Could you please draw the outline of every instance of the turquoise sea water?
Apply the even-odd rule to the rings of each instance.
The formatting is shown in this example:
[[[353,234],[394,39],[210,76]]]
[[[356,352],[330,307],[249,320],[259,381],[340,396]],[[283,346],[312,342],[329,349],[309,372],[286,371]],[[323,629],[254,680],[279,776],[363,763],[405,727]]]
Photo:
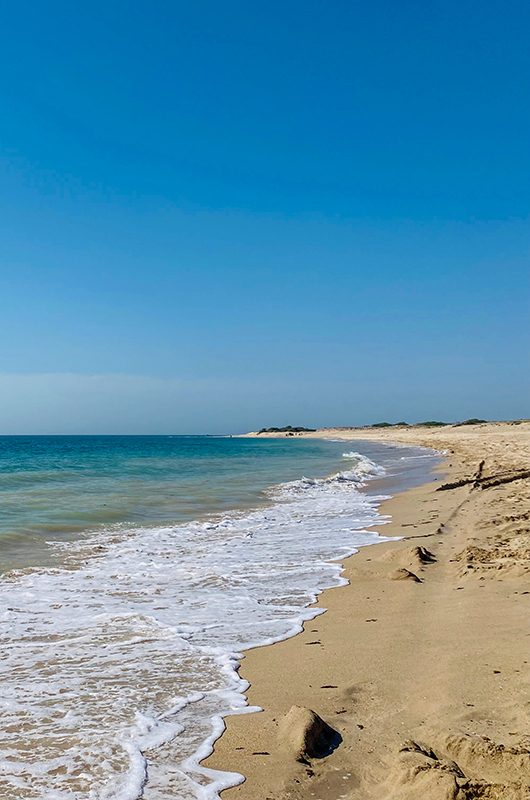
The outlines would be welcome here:
[[[222,789],[240,782],[244,776],[207,770],[201,763],[222,731],[225,714],[247,712],[244,695],[246,684],[237,672],[244,650],[290,637],[319,612],[309,606],[322,589],[342,584],[340,560],[362,546],[380,541],[372,526],[385,526],[378,507],[386,495],[429,478],[438,456],[427,450],[350,441],[159,436],[155,437],[2,437],[0,443],[0,711],[4,725],[0,737],[0,797],[9,800],[167,800],[214,800]]]
[[[338,466],[343,448],[342,444],[312,440],[254,439],[196,436],[0,436],[0,568],[48,562],[53,556],[45,541],[65,538],[102,527],[152,525],[167,522],[181,522],[226,509],[254,506],[266,500],[263,492],[268,486],[305,475],[315,477],[331,471]]]

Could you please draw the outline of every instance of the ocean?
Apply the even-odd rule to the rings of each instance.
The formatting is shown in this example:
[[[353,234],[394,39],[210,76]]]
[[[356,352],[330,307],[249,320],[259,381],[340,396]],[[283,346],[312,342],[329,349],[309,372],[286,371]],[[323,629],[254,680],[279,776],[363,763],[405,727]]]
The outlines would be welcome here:
[[[245,682],[237,672],[244,650],[290,637],[319,612],[309,607],[323,589],[344,583],[337,560],[381,539],[369,528],[386,522],[377,510],[383,498],[428,479],[440,456],[426,449],[347,441],[190,436],[0,437],[0,666],[2,729],[0,740],[0,798],[54,800],[214,799],[222,789],[240,782],[243,776],[206,769],[200,763],[224,728],[224,715],[249,712],[244,700]]]

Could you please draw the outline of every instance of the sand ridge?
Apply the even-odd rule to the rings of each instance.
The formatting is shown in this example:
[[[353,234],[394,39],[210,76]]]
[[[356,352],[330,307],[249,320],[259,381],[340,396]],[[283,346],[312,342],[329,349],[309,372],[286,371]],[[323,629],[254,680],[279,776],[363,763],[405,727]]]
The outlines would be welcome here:
[[[349,586],[324,592],[318,603],[329,611],[307,624],[303,633],[293,639],[247,653],[240,673],[250,681],[249,702],[265,709],[258,714],[231,717],[208,766],[242,772],[248,780],[223,796],[246,800],[361,800],[455,799],[528,800],[530,793],[529,659],[530,654],[530,480],[524,475],[530,468],[530,425],[493,424],[466,427],[380,431],[333,429],[310,434],[354,439],[367,438],[425,445],[449,451],[443,475],[436,482],[403,493],[384,504],[382,511],[393,516],[383,533],[403,536],[402,540],[365,548],[344,563]],[[337,733],[341,743],[322,757],[296,759],[280,733],[292,706],[312,710]]]

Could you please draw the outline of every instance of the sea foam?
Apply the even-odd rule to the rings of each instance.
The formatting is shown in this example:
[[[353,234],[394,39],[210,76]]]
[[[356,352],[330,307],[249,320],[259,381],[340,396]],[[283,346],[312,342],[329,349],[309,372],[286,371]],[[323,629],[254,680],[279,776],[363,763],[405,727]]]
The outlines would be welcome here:
[[[0,798],[63,800],[121,800],[173,798],[211,800],[223,789],[243,781],[242,775],[212,771],[200,765],[223,730],[226,714],[249,712],[244,695],[247,685],[237,672],[244,649],[279,641],[300,631],[303,623],[323,611],[309,607],[323,588],[345,584],[338,561],[380,538],[365,528],[387,521],[376,510],[382,498],[358,491],[368,479],[382,475],[383,469],[359,453],[345,453],[348,469],[321,479],[301,479],[270,489],[268,506],[251,511],[237,511],[193,523],[144,529],[104,531],[78,543],[63,545],[63,568],[10,573],[0,582],[0,670],[3,735],[0,747]]]

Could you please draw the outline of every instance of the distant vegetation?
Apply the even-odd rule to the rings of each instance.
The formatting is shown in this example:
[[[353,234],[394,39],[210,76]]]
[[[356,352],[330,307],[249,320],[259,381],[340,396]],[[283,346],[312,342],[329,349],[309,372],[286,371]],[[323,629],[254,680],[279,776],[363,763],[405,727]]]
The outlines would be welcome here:
[[[483,424],[489,421],[478,418],[471,418],[460,422],[452,423],[436,420],[429,420],[412,424],[402,421],[392,423],[385,421],[378,422],[365,427],[375,429],[382,429],[404,427],[424,427],[431,428],[444,427],[450,425],[459,426]],[[315,432],[316,429],[299,426],[289,426],[263,428],[257,433],[284,433],[293,435],[298,433]],[[512,424],[520,424],[523,420],[512,421]]]
[[[371,425],[368,427],[380,429],[398,427],[442,427],[452,424],[446,422],[434,420],[430,420],[422,422],[411,424],[403,421],[395,423],[383,422],[379,422]],[[461,422],[453,423],[454,426],[459,426],[481,424],[487,423],[487,420],[476,418],[471,418]]]
[[[398,427],[402,427],[404,426],[409,427],[409,423],[402,421],[401,422],[393,423],[385,422],[381,422],[373,424],[369,427],[373,428],[379,428]]]
[[[298,426],[294,427],[289,425],[284,427],[276,427],[262,428],[257,434],[266,433],[292,433],[315,432],[316,429],[306,428],[307,427]]]

